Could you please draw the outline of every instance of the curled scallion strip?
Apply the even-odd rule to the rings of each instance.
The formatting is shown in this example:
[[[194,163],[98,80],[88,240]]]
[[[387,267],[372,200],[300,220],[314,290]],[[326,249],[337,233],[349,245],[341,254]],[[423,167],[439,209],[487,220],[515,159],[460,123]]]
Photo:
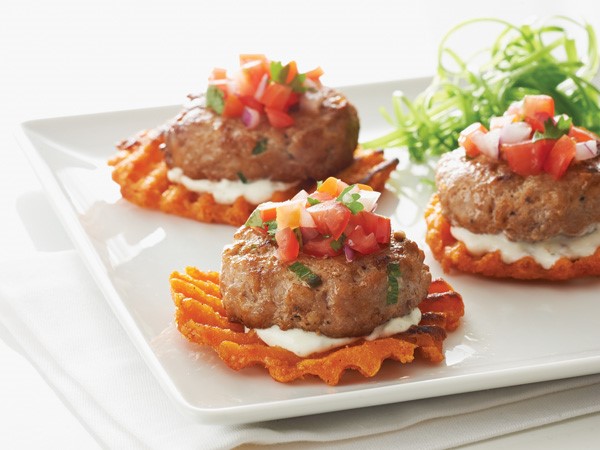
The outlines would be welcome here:
[[[556,16],[538,24],[517,26],[503,20],[491,18],[474,19],[461,23],[449,31],[443,39],[438,49],[438,71],[430,86],[412,101],[399,91],[394,92],[392,99],[393,109],[392,114],[382,109],[382,114],[395,129],[385,135],[365,143],[363,147],[407,147],[412,161],[425,162],[429,156],[439,155],[456,148],[459,132],[475,121],[487,124],[492,116],[500,116],[512,102],[521,100],[525,94],[546,94],[554,97],[557,114],[566,114],[572,118],[574,123],[600,134],[600,90],[590,82],[596,74],[600,63],[595,32],[592,26],[563,16]],[[448,39],[462,29],[476,23],[495,23],[504,27],[490,48],[477,52],[473,58],[464,58],[447,46]],[[569,31],[573,26],[581,28],[587,37],[587,54],[580,54]],[[474,66],[475,57],[484,61]],[[444,62],[449,59],[453,63],[454,69]]]

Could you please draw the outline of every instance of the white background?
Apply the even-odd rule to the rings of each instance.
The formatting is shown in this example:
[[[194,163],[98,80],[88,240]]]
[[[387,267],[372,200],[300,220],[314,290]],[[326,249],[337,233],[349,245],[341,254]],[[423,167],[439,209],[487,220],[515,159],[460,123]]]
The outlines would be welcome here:
[[[215,66],[236,67],[238,53],[264,53],[273,59],[296,60],[303,71],[320,65],[325,71],[324,83],[337,86],[434,74],[437,44],[450,27],[469,17],[494,16],[521,23],[537,15],[563,14],[587,18],[600,33],[600,8],[593,1],[506,1],[502,2],[458,1],[393,2],[389,1],[211,1],[134,2],[130,1],[64,1],[42,2],[8,0],[0,4],[0,131],[2,138],[0,172],[0,261],[9,260],[72,247],[52,212],[35,177],[12,136],[13,126],[27,119],[182,103],[186,94],[203,89],[208,72]],[[93,448],[97,445],[30,365],[11,345],[10,337],[0,331],[0,448]],[[552,448],[565,446],[592,446],[600,421],[597,414],[484,444],[481,448],[500,448],[507,445]],[[476,35],[456,45],[464,51],[478,39]],[[360,114],[378,114],[374,110]]]

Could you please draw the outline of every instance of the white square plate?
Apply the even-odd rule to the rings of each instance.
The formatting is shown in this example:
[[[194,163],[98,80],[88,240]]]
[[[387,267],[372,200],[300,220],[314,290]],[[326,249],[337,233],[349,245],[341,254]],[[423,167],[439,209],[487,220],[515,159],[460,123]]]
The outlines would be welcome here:
[[[143,129],[157,126],[179,112],[177,106],[28,121],[20,127],[19,138],[63,222],[111,306],[158,380],[183,410],[206,422],[239,423],[284,418],[589,374],[600,372],[600,319],[599,278],[567,283],[518,282],[491,280],[465,275],[444,276],[463,296],[466,310],[463,325],[445,341],[445,361],[438,365],[385,363],[379,375],[369,380],[348,372],[339,386],[331,387],[313,379],[284,385],[273,381],[261,367],[235,372],[226,367],[211,350],[189,344],[175,329],[168,279],[170,273],[191,264],[205,270],[220,270],[220,249],[232,239],[234,227],[204,224],[139,208],[121,199],[117,185],[111,179],[107,161],[115,151],[115,143]],[[399,181],[407,185],[406,193],[398,198],[387,191],[378,212],[392,216],[394,227],[402,229],[426,251],[426,259],[436,277],[442,273],[424,243],[423,207],[430,193],[424,184],[414,184],[418,177],[411,168],[400,173]],[[401,89],[413,96],[427,86],[428,80],[420,79],[341,88],[360,111],[362,140],[380,135],[389,129],[377,111],[381,105],[390,105],[392,90]]]

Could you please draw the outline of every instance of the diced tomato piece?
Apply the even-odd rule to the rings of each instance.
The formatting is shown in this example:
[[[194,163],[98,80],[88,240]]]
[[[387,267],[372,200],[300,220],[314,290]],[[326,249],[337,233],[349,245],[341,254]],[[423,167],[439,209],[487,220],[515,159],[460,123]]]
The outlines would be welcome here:
[[[357,225],[351,233],[347,237],[346,244],[352,249],[361,253],[365,255],[371,254],[379,250],[379,246],[374,233],[366,233],[362,226]]]
[[[256,90],[264,75],[268,73],[268,68],[262,60],[253,60],[243,64],[240,71],[237,79],[238,83],[238,93],[243,96],[252,96],[255,94]]]
[[[266,108],[264,109],[270,124],[276,128],[284,128],[293,125],[294,119],[288,114],[284,112],[270,108]]]
[[[311,80],[315,82],[319,82],[319,78],[325,73],[321,67],[318,67],[314,69],[305,73],[306,78]]]
[[[329,177],[319,185],[317,189],[317,192],[330,194],[333,197],[337,197],[341,191],[347,187],[348,185],[340,180],[334,177]],[[340,187],[343,182],[344,187]]]
[[[336,256],[342,253],[342,248],[336,251],[331,245],[335,239],[331,237],[326,238],[321,236],[310,240],[303,243],[303,252],[309,255],[317,257],[327,257]]]
[[[276,219],[277,215],[277,207],[281,205],[284,202],[266,202],[257,206],[261,216],[262,221],[265,222],[271,221]]]
[[[227,79],[226,69],[220,68],[213,68],[212,72],[209,78],[209,80],[222,80]]]
[[[295,202],[287,201],[281,203],[276,209],[276,215],[277,225],[278,229],[289,228],[293,229],[300,227],[301,214],[301,210],[303,206],[302,202],[298,201]]]
[[[298,93],[291,91],[293,92],[291,92],[285,107],[286,111],[290,107],[298,103],[299,101],[299,94],[296,94]]]
[[[300,245],[297,237],[292,229],[288,228],[284,228],[282,229],[278,229],[275,234],[275,238],[278,246],[278,256],[281,261],[285,262],[289,262],[294,261],[298,257]]]
[[[575,140],[564,134],[553,146],[543,166],[544,171],[550,174],[554,179],[558,180],[564,174],[574,157],[576,152]]]
[[[228,118],[240,117],[242,114],[245,105],[241,102],[237,95],[230,94],[225,98],[224,108],[222,114],[223,117]]]
[[[238,95],[239,100],[246,106],[262,113],[264,108],[263,104],[261,102],[251,95]]]
[[[555,111],[554,101],[553,98],[547,95],[526,95],[523,100],[522,113],[525,121],[530,124],[533,130],[543,132],[545,131],[544,122],[548,119],[554,117]]]
[[[350,226],[360,225],[367,234],[374,233],[377,242],[381,244],[386,244],[390,242],[391,232],[391,222],[389,218],[381,216],[372,212],[360,211],[360,212],[352,216],[350,222]],[[353,231],[347,228],[348,233]]]
[[[267,108],[276,110],[283,111],[287,104],[289,98],[292,92],[292,88],[290,86],[284,85],[277,83],[272,83],[267,86],[263,95],[261,101],[265,106]]]
[[[574,138],[576,142],[586,142],[590,140],[600,140],[599,136],[583,127],[572,126],[568,134],[569,137]]]
[[[538,175],[542,172],[544,165],[550,152],[556,141],[551,139],[543,139],[534,142],[530,141],[514,144],[503,144],[500,149],[501,153],[507,161],[512,171],[522,176]]]
[[[240,66],[244,66],[246,64],[250,62],[259,61],[263,63],[264,65],[268,66],[269,62],[265,55],[263,54],[240,54],[239,57]]]
[[[474,157],[480,154],[480,151],[476,145],[473,141],[473,137],[477,134],[484,134],[488,131],[480,122],[475,122],[462,131],[459,136],[458,140],[458,144],[465,149],[466,155],[470,157]]]
[[[342,204],[334,200],[331,200],[326,202],[320,203],[307,208],[307,210],[311,215],[319,232],[323,235],[331,236],[335,239],[339,238],[345,229],[349,221],[352,214],[348,208]]]

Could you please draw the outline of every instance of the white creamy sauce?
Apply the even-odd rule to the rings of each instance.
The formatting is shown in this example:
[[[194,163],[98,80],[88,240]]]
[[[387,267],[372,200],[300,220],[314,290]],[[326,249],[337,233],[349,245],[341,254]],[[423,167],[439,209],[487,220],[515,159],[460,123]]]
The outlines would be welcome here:
[[[380,337],[387,337],[408,330],[411,326],[416,325],[421,321],[421,311],[416,307],[412,312],[402,317],[394,318],[374,329],[372,333],[365,337],[332,338],[313,332],[306,331],[299,329],[282,330],[276,325],[266,329],[255,329],[256,333],[268,346],[278,346],[286,349],[301,357],[306,357],[313,353],[321,352],[345,345],[363,338],[366,340],[374,340]]]
[[[475,255],[500,251],[502,261],[508,264],[512,263],[524,257],[530,256],[545,269],[549,269],[562,257],[573,259],[592,255],[600,245],[600,226],[596,225],[591,231],[584,235],[575,237],[557,236],[547,240],[535,243],[518,241],[511,241],[503,234],[476,234],[459,227],[451,227],[451,234],[457,239],[463,242],[468,250]]]
[[[217,181],[202,179],[192,179],[184,175],[181,168],[172,168],[167,173],[168,179],[172,182],[179,183],[185,186],[188,190],[201,193],[211,193],[217,203],[224,204],[233,204],[238,197],[242,196],[249,202],[253,204],[258,204],[269,200],[275,191],[283,191],[289,189],[297,183],[286,183],[265,179],[249,181],[245,183],[240,180],[232,180],[224,179]]]

